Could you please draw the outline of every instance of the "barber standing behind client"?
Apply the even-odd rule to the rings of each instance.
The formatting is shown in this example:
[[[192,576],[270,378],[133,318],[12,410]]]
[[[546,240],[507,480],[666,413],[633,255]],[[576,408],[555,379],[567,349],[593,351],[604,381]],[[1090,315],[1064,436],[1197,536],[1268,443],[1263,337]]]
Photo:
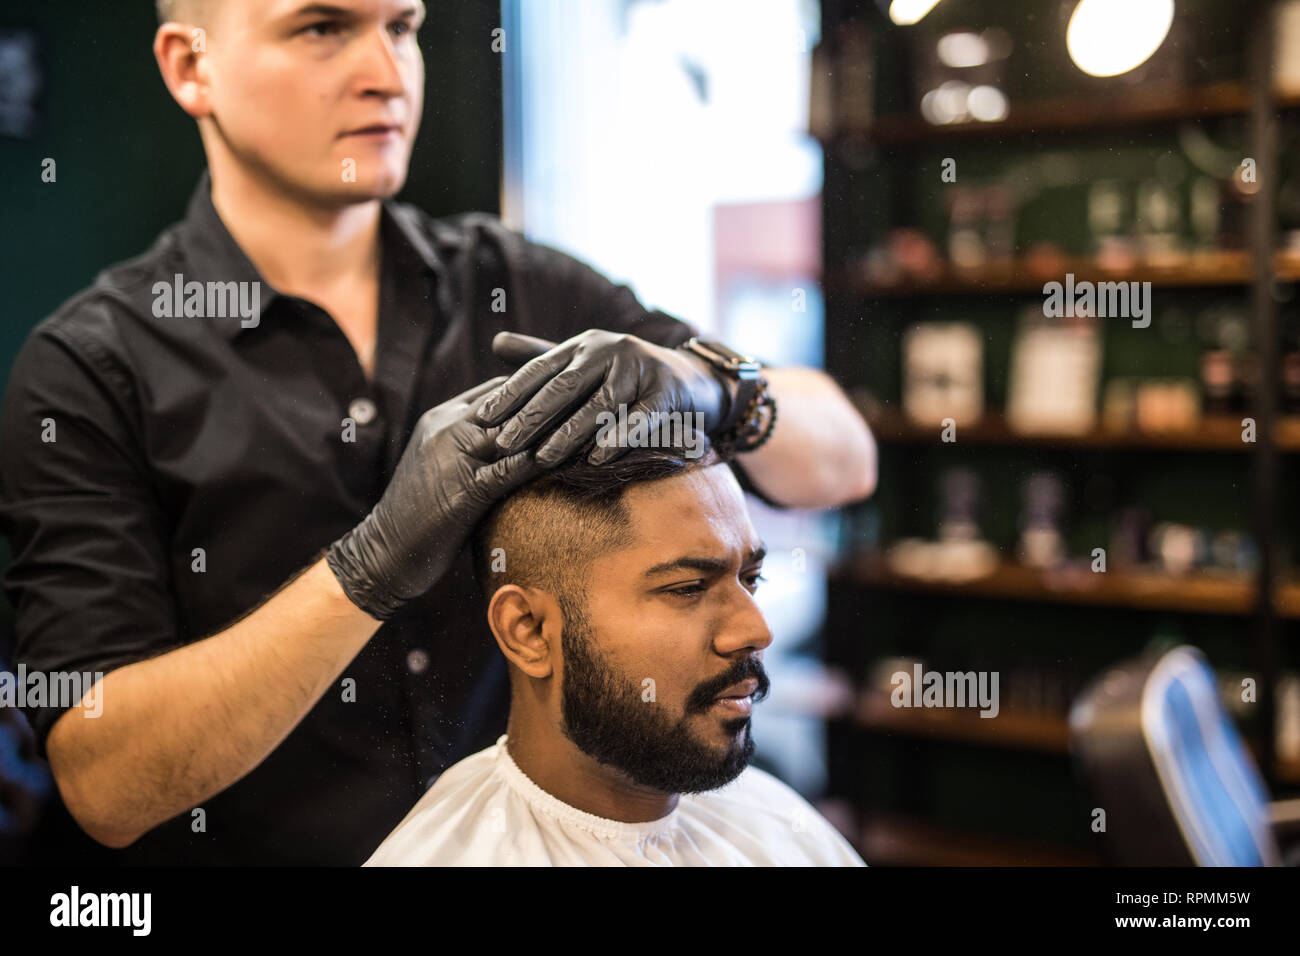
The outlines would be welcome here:
[[[710,437],[742,449],[737,475],[750,490],[781,506],[832,507],[870,495],[875,483],[874,444],[864,423],[829,377],[813,369],[755,369],[715,344],[682,348],[697,330],[640,302],[578,260],[524,238],[483,213],[436,220],[391,198],[402,187],[422,108],[424,70],[415,35],[425,12],[418,0],[332,0],[344,12],[323,14],[304,0],[162,0],[153,50],[168,90],[198,125],[208,163],[185,216],[140,257],[112,267],[33,330],[12,369],[0,434],[0,520],[14,552],[4,586],[16,613],[17,661],[30,671],[100,673],[101,715],[90,720],[69,700],[25,709],[70,818],[120,862],[361,864],[445,768],[503,733],[510,695],[498,652],[482,629],[466,536],[493,503],[591,441],[602,409],[700,412]],[[84,858],[85,847],[47,839],[33,849],[42,862]],[[244,309],[212,312],[213,290],[232,290]]]

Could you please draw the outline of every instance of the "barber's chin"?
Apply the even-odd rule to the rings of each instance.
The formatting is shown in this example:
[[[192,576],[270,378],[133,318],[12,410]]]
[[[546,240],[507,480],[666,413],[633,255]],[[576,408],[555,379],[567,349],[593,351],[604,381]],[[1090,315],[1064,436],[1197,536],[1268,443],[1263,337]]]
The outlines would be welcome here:
[[[348,187],[340,192],[345,202],[357,203],[378,200],[382,201],[390,198],[400,191],[401,184],[391,185],[385,181],[363,185],[357,184],[348,184]]]
[[[352,174],[355,178],[340,178],[332,191],[336,194],[355,202],[359,202],[377,199],[384,200],[396,195],[404,186],[406,179],[406,168],[394,168],[384,164],[359,164]]]

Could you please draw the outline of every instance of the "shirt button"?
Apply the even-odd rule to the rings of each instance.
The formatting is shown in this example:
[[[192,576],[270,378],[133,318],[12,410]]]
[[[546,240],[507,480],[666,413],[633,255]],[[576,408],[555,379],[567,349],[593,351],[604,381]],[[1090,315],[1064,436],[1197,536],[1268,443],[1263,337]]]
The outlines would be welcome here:
[[[420,674],[426,670],[430,662],[428,654],[424,650],[416,648],[408,652],[407,661],[408,668],[412,674]]]
[[[375,419],[378,410],[374,401],[365,397],[353,399],[348,408],[348,415],[359,425],[365,426]]]

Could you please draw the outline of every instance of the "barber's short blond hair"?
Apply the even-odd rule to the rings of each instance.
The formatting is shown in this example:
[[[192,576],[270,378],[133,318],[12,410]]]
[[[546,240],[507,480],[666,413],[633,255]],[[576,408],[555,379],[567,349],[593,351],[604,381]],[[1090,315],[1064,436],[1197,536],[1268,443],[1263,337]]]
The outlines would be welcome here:
[[[206,19],[211,0],[156,0],[155,5],[160,24],[175,21],[203,25]]]

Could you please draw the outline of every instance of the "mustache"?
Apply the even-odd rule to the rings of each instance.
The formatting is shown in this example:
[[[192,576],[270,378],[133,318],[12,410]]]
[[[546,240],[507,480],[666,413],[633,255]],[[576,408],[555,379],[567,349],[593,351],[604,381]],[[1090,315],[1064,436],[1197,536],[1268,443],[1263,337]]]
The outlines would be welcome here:
[[[769,694],[770,682],[760,659],[754,655],[737,661],[735,665],[719,676],[696,688],[689,697],[686,708],[688,712],[702,712],[709,709],[718,695],[724,690],[739,682],[752,678],[757,679],[758,685],[752,697],[754,703],[761,701]]]

